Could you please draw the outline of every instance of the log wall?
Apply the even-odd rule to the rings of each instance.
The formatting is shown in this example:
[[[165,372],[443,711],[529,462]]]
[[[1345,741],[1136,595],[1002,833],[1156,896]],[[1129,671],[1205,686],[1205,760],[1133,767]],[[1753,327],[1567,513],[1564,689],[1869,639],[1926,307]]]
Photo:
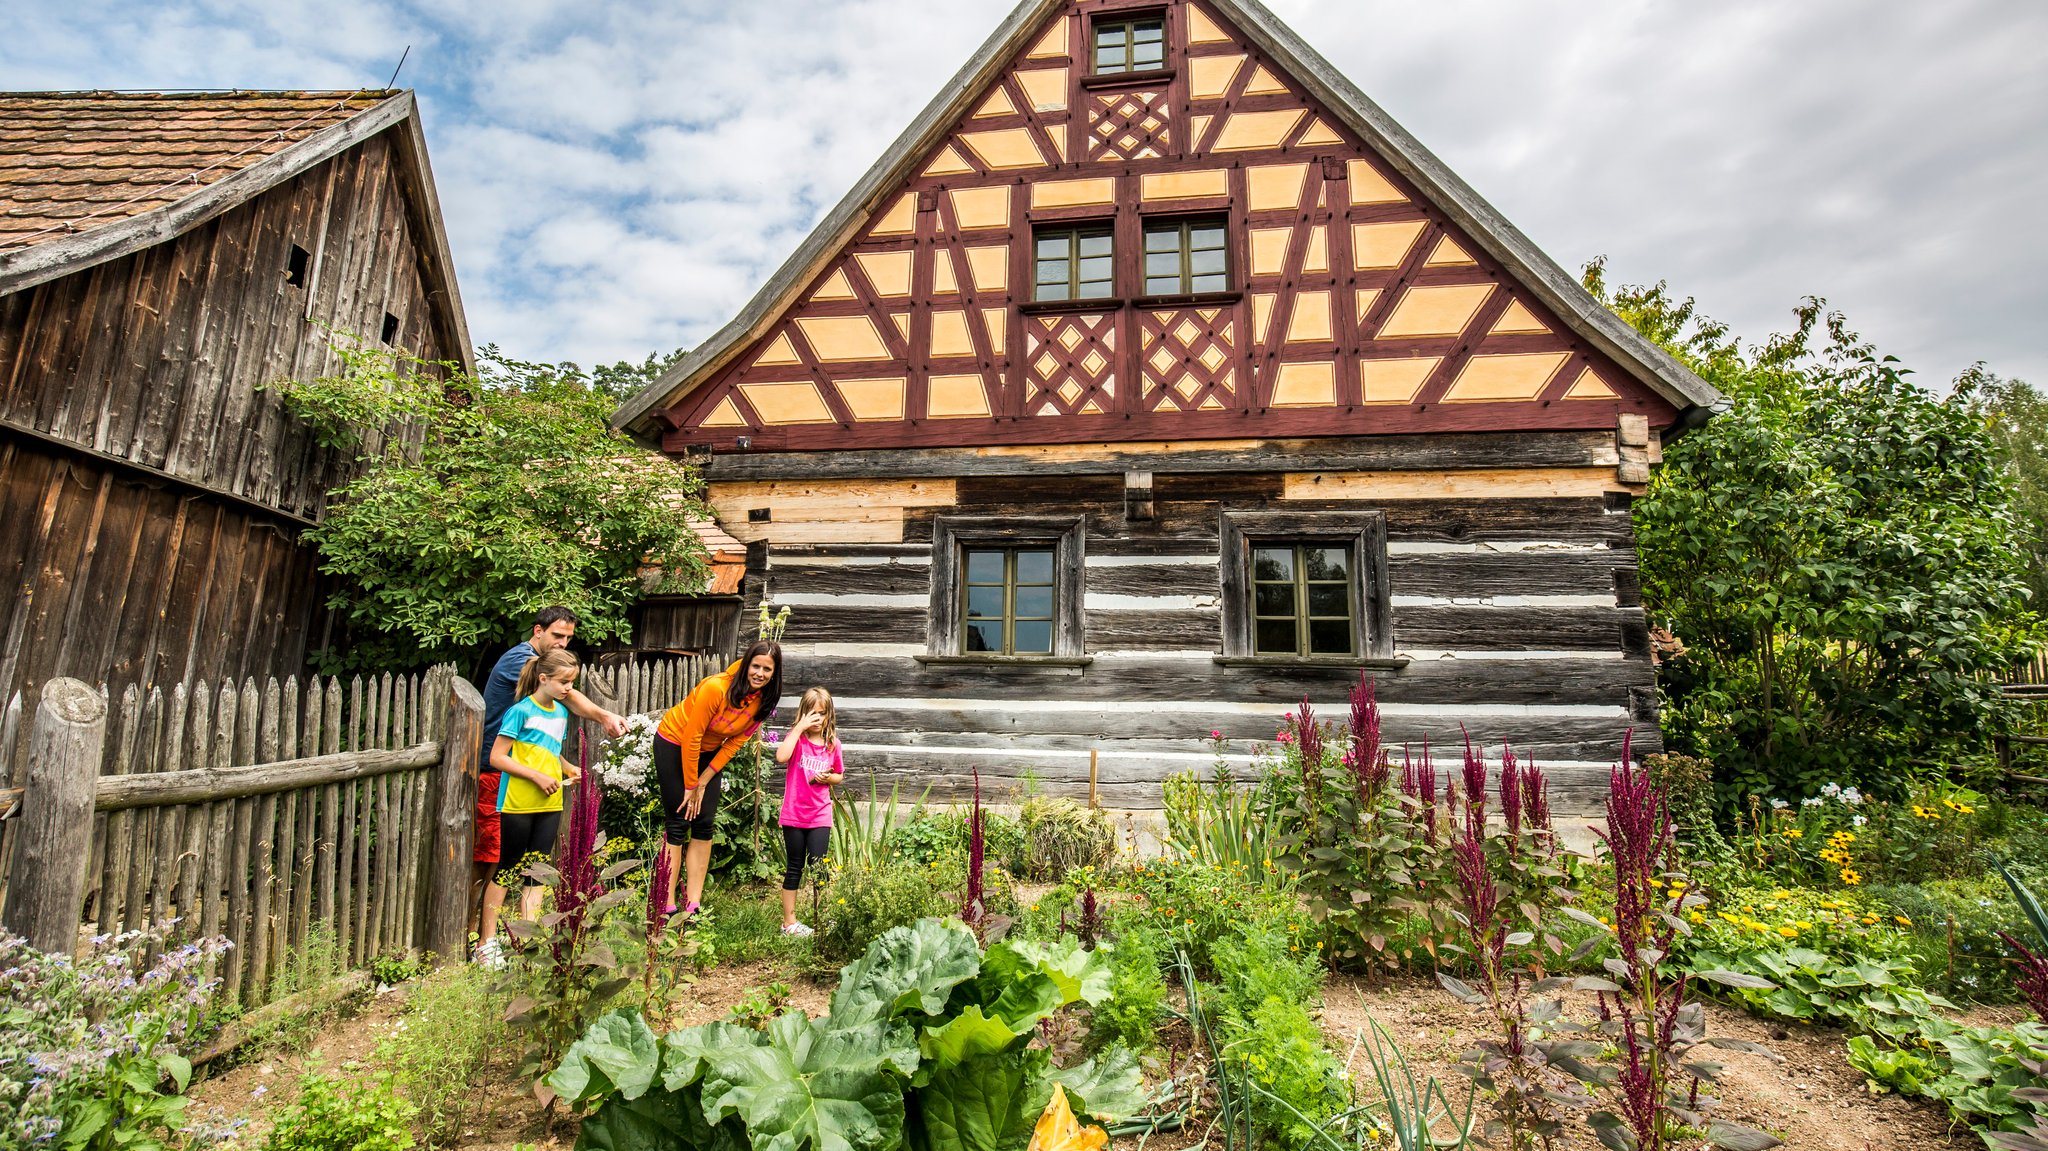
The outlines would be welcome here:
[[[1246,766],[1305,696],[1325,718],[1341,721],[1360,667],[1248,666],[1222,661],[1221,514],[1227,511],[1379,511],[1387,520],[1393,642],[1402,667],[1374,667],[1389,740],[1450,753],[1466,731],[1496,754],[1504,741],[1550,770],[1562,811],[1593,806],[1630,727],[1640,753],[1658,751],[1654,688],[1629,512],[1634,492],[1597,453],[1576,468],[1431,468],[1408,471],[1152,473],[1148,501],[1134,500],[1126,475],[975,475],[878,481],[789,478],[719,482],[714,462],[710,498],[728,529],[751,544],[750,595],[790,608],[788,698],[817,682],[835,690],[852,770],[912,776],[940,797],[959,797],[976,767],[986,780],[1031,774],[1051,793],[1086,794],[1091,751],[1096,753],[1103,801],[1117,807],[1156,808],[1164,775],[1214,765],[1219,755]],[[941,516],[1022,517],[1055,514],[1086,517],[1082,665],[982,666],[926,662],[934,521]]]

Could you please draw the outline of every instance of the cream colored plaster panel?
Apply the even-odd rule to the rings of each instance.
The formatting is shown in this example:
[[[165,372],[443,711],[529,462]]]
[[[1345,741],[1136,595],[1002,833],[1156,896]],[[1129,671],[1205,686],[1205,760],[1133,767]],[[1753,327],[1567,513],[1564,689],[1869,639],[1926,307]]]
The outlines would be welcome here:
[[[1490,330],[1490,334],[1540,334],[1550,332],[1549,328],[1518,300],[1514,300]]]
[[[984,246],[965,249],[974,288],[979,292],[989,293],[1005,291],[1008,286],[1008,248],[1003,246]]]
[[[1064,110],[1068,103],[1068,69],[1064,68],[1019,71],[1013,75],[1035,111],[1043,112]]]
[[[1334,384],[1335,376],[1334,365],[1326,362],[1281,363],[1276,378],[1271,407],[1331,406],[1335,403]]]
[[[904,417],[906,380],[902,377],[843,379],[833,381],[843,401],[857,421],[880,421],[900,420]]]
[[[1006,185],[997,187],[955,189],[949,192],[957,225],[964,230],[1007,227],[1010,221],[1011,191]]]
[[[746,419],[741,415],[731,396],[727,395],[700,423],[700,427],[718,428],[725,427],[743,427],[748,426]]]
[[[1303,272],[1329,272],[1327,227],[1317,224],[1310,231],[1303,266]]]
[[[1245,90],[1246,95],[1282,94],[1289,91],[1285,83],[1263,66],[1259,66]]]
[[[1031,188],[1032,208],[1055,208],[1114,204],[1116,199],[1116,182],[1113,177],[1035,182]]]
[[[1006,349],[1009,312],[1004,308],[984,308],[981,313],[991,350],[997,356],[1004,356]]]
[[[1063,58],[1070,56],[1069,17],[1061,17],[1050,26],[1047,31],[1035,44],[1027,56],[1032,59]]]
[[[844,317],[803,317],[795,320],[818,359],[828,362],[853,362],[887,360],[889,355],[881,335],[866,316]]]
[[[1287,342],[1328,342],[1333,339],[1330,294],[1326,291],[1307,291],[1295,293],[1287,338]]]
[[[914,193],[906,193],[892,205],[871,230],[871,234],[876,236],[913,234],[915,230],[915,219],[916,201]]]
[[[1034,134],[1028,129],[1020,128],[968,133],[963,133],[961,139],[990,169],[1005,170],[1047,166],[1047,161],[1037,145]]]
[[[1189,60],[1191,99],[1198,100],[1220,98],[1226,94],[1246,59],[1245,55],[1231,55],[1194,57]]]
[[[768,366],[797,364],[801,362],[799,355],[795,350],[786,330],[775,339],[755,362],[755,366]]]
[[[1406,359],[1369,359],[1361,361],[1362,401],[1369,404],[1408,404],[1413,402],[1423,386],[1441,361],[1441,356]]]
[[[1570,357],[1568,352],[1510,355],[1484,355],[1471,357],[1443,398],[1445,402],[1532,401],[1539,395],[1555,372]]]
[[[923,171],[923,175],[928,177],[971,173],[975,170],[959,153],[956,149],[949,145],[942,148],[936,157]]]
[[[856,294],[849,281],[843,268],[835,270],[813,295],[812,300],[842,301],[856,298]]]
[[[1592,368],[1587,368],[1579,376],[1564,398],[1570,400],[1610,400],[1619,398],[1618,393],[1597,373]]]
[[[1199,146],[1208,133],[1211,122],[1215,118],[1211,115],[1203,114],[1192,116],[1190,122],[1190,131],[1187,139],[1189,148],[1193,149]]]
[[[907,346],[910,330],[910,317],[908,313],[891,313],[890,318],[893,324],[897,329],[902,340]]]
[[[1473,257],[1449,235],[1444,235],[1425,262],[1426,266],[1436,267],[1441,266],[1466,265],[1476,263]]]
[[[1307,112],[1297,109],[1285,109],[1275,111],[1237,112],[1230,115],[1219,135],[1213,150],[1221,152],[1278,148]]]
[[[832,422],[833,416],[812,382],[778,383],[741,384],[738,389],[767,425],[779,425]]]
[[[1616,481],[1613,467],[1480,469],[1441,471],[1389,471],[1334,473],[1291,473],[1284,476],[1282,498],[1288,500],[1358,500],[1508,498],[1567,498],[1599,496],[1610,490],[1625,490]]]
[[[1048,128],[1044,136],[1045,141],[1049,144],[1056,157],[1057,162],[1063,164],[1068,161],[1068,128],[1064,125],[1053,125]]]
[[[1338,144],[1343,142],[1341,137],[1321,118],[1316,118],[1298,142],[1303,145],[1326,144]]]
[[[974,118],[987,118],[1014,115],[1017,110],[1006,89],[998,86],[974,114]]]
[[[1424,220],[1354,224],[1352,242],[1354,266],[1362,270],[1395,268],[1402,264],[1426,225]]]
[[[982,377],[978,375],[940,375],[931,377],[928,384],[927,412],[928,418],[949,418],[986,417],[991,413]]]
[[[959,291],[956,265],[952,247],[942,247],[933,250],[932,283],[932,294],[937,295],[955,294]]]
[[[1227,196],[1229,191],[1227,170],[1196,170],[1149,174],[1141,176],[1141,198],[1148,201],[1208,198]]]
[[[1305,164],[1259,166],[1246,169],[1248,208],[1253,211],[1276,210],[1294,210],[1299,208],[1308,170]]]
[[[1270,323],[1277,299],[1277,295],[1273,293],[1256,293],[1253,297],[1255,342],[1265,344],[1270,342]]]
[[[1190,4],[1187,8],[1188,18],[1188,42],[1192,44],[1202,44],[1228,42],[1230,38],[1201,7]]]
[[[1404,294],[1375,338],[1450,336],[1460,334],[1493,291],[1492,284],[1412,287]]]
[[[1287,253],[1293,236],[1293,228],[1271,228],[1267,229],[1253,229],[1251,233],[1252,275],[1257,276],[1278,275],[1284,273]]]
[[[975,353],[965,311],[957,310],[935,310],[932,314],[931,355],[938,358],[953,357],[972,357]]]
[[[885,297],[901,297],[910,295],[914,252],[906,250],[886,252],[857,254],[855,258],[876,293]]]
[[[1355,295],[1356,316],[1358,321],[1362,324],[1374,305],[1378,300],[1382,293],[1380,289],[1359,289]]]
[[[1350,186],[1349,199],[1352,204],[1397,203],[1405,202],[1407,198],[1370,162],[1362,159],[1353,159],[1348,162],[1347,180]]]

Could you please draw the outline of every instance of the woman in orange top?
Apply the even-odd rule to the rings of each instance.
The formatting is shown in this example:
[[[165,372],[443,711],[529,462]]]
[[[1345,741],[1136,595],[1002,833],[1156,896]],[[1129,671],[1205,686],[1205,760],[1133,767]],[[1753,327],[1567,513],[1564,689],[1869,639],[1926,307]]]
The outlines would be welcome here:
[[[683,701],[665,712],[653,741],[653,761],[666,815],[665,848],[670,864],[666,911],[675,912],[677,871],[686,871],[686,913],[696,913],[710,859],[723,768],[775,709],[780,697],[782,654],[778,644],[760,640],[727,670],[699,681]],[[676,867],[680,855],[684,868]]]

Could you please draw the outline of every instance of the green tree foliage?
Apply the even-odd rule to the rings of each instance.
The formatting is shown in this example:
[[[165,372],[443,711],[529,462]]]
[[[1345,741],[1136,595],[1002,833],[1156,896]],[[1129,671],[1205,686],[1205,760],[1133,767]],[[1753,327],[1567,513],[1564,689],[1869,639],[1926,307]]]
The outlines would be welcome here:
[[[1979,364],[1966,371],[1957,382],[1957,395],[1969,401],[1999,450],[2012,479],[2027,552],[2029,578],[2036,605],[2048,604],[2048,398],[2026,381],[1999,377]]]
[[[1804,797],[1829,780],[1880,791],[1903,778],[1910,760],[1954,753],[1991,719],[2000,701],[1976,673],[2008,667],[2032,650],[2041,633],[2028,599],[2023,533],[2015,509],[2014,485],[1967,397],[1939,398],[1914,383],[1893,358],[1880,357],[1817,298],[1801,303],[1796,329],[1749,348],[1660,285],[1608,290],[1597,262],[1585,271],[1587,288],[1730,397],[1730,409],[1675,442],[1636,513],[1645,600],[1655,624],[1671,629],[1686,649],[1662,667],[1666,741],[1673,750],[1714,760],[1724,801],[1746,794]]]
[[[362,477],[332,492],[325,521],[307,534],[320,550],[323,571],[339,579],[328,604],[350,629],[350,641],[325,656],[326,670],[399,667],[465,657],[479,646],[511,635],[542,606],[565,603],[581,615],[580,637],[594,641],[629,634],[626,610],[646,590],[694,591],[707,571],[703,548],[687,521],[704,513],[697,476],[630,441],[606,425],[619,393],[636,390],[675,357],[601,367],[594,378],[575,365],[516,361],[486,346],[474,375],[453,364],[422,362],[336,337],[343,371],[314,381],[277,384],[292,409],[329,445],[364,450],[374,458]]]

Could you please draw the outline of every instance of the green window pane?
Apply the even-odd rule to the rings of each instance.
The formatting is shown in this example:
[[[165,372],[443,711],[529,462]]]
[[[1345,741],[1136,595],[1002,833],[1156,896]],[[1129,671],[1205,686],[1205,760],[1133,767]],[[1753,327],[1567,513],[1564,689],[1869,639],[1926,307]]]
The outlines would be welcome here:
[[[1296,621],[1290,618],[1278,620],[1257,620],[1255,632],[1255,649],[1257,653],[1293,654],[1297,652]]]
[[[1291,583],[1261,583],[1255,585],[1255,598],[1254,611],[1256,616],[1284,616],[1291,620],[1295,613],[1295,586]]]
[[[1316,655],[1353,655],[1350,620],[1316,620],[1309,623],[1309,653]]]
[[[1014,624],[1014,649],[1016,654],[1049,654],[1052,650],[1052,623],[1048,621],[1020,621]]]
[[[992,583],[1000,586],[1004,581],[1005,554],[1000,551],[971,551],[966,554],[966,578],[968,583],[975,584]]]
[[[965,635],[965,649],[970,652],[989,653],[1003,653],[1003,623],[1000,619],[989,621],[971,622],[967,624]]]
[[[1189,247],[1196,249],[1220,249],[1224,246],[1226,227],[1219,223],[1203,223],[1189,226]]]
[[[991,586],[980,586],[970,585],[967,590],[967,615],[974,619],[986,618],[1001,619],[1004,613],[1005,590],[1001,585]]]
[[[1253,571],[1255,580],[1292,580],[1294,576],[1294,554],[1292,548],[1257,548],[1253,554]]]
[[[1305,548],[1306,579],[1315,580],[1346,580],[1350,579],[1348,556],[1348,549],[1338,548]]]
[[[1049,586],[1020,586],[1015,590],[1014,613],[1019,620],[1030,618],[1050,619],[1053,614],[1053,589]]]
[[[1051,584],[1053,580],[1053,552],[1048,550],[1033,550],[1016,552],[1017,570],[1017,582],[1021,584]]]
[[[1318,617],[1348,617],[1350,613],[1349,585],[1340,584],[1310,583],[1307,587],[1309,616]]]

